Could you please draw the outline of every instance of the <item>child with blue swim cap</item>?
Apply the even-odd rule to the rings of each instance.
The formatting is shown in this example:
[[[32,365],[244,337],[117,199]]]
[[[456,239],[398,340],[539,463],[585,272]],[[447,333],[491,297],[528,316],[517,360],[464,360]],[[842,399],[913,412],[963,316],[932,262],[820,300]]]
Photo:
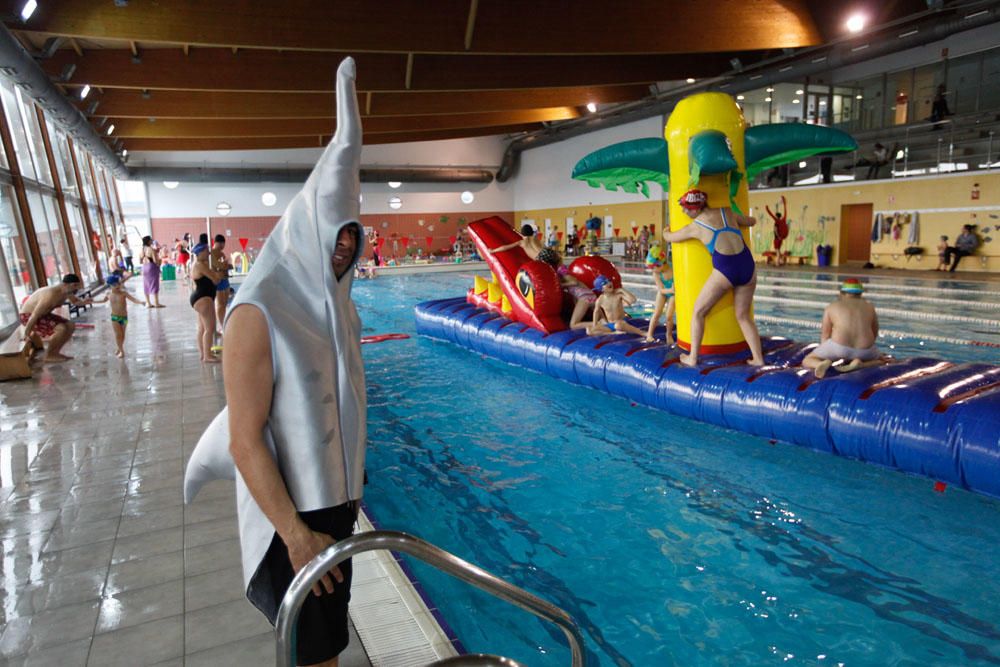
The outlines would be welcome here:
[[[665,341],[668,345],[674,344],[674,339],[672,334],[675,304],[672,266],[668,252],[664,246],[654,245],[649,248],[646,259],[646,266],[652,270],[654,286],[657,291],[653,314],[650,318],[645,340],[650,343],[656,340],[653,334],[661,316],[666,308],[666,318]]]
[[[627,322],[626,317],[625,306],[634,304],[637,300],[634,294],[623,288],[616,288],[612,280],[603,275],[599,275],[593,282],[593,290],[600,294],[594,305],[593,325],[587,329],[588,335],[600,335],[614,333],[630,333],[643,336],[645,332]]]

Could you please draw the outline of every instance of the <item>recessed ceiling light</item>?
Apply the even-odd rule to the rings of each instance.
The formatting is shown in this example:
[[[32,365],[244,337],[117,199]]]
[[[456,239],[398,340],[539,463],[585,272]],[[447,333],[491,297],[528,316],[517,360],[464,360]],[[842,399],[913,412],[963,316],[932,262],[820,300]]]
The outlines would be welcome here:
[[[800,102],[800,100],[796,98],[795,100],[794,98],[792,102],[795,104],[799,104]]]
[[[686,81],[686,83],[691,84],[695,83],[696,79],[692,78],[687,78]]]
[[[798,167],[800,168],[804,168],[807,166],[807,162],[805,161],[801,161],[798,163]]]
[[[402,183],[398,181],[390,181],[387,183],[390,188],[395,189],[400,188]]]
[[[275,205],[277,200],[276,193],[268,191],[262,194],[261,197],[262,204],[265,206],[270,207]]]
[[[801,89],[799,89],[795,91],[796,96],[797,95],[801,95],[805,92]]]
[[[126,159],[128,155],[128,151],[127,149],[123,149],[122,154],[122,158],[125,159]]]
[[[771,97],[767,97],[763,100],[766,102],[771,102],[772,100],[772,98]]]
[[[81,89],[80,94],[80,100],[86,99],[90,92],[91,88],[89,84],[85,84],[83,88]]]
[[[22,21],[27,21],[31,16],[34,12],[37,7],[37,0],[28,0],[23,6],[20,14]]]
[[[858,94],[857,96],[856,94],[856,98],[857,100],[861,100],[863,99],[863,95]]]
[[[765,89],[765,92],[770,93],[774,92],[774,88],[773,87],[769,87]]]
[[[596,112],[597,108],[597,105],[593,102],[588,102],[586,106],[587,110],[592,113]]]
[[[113,123],[107,128],[106,133],[107,135],[111,135],[115,129],[115,125]]]
[[[858,33],[864,29],[866,22],[866,17],[861,14],[855,14],[848,18],[845,24],[848,31],[852,33]]]
[[[737,95],[736,98],[739,101],[741,101],[745,99],[745,96],[741,94],[739,95]]]
[[[164,181],[163,183],[164,187],[171,190],[175,189],[179,186],[179,182],[177,181]]]
[[[461,201],[465,204],[471,204],[474,200],[474,194],[470,191],[463,191],[460,196]]]

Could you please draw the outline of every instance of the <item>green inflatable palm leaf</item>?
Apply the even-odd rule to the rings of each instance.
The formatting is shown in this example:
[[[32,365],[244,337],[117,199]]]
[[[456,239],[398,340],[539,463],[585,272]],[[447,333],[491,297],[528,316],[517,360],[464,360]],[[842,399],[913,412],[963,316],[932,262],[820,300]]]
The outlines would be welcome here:
[[[641,192],[644,196],[649,197],[648,182],[658,183],[665,189],[669,189],[668,154],[666,140],[659,138],[648,138],[632,140],[612,145],[593,152],[581,159],[573,169],[572,178],[586,182],[593,187],[603,187],[613,192],[619,188],[630,193]]]
[[[856,141],[849,135],[841,130],[815,125],[796,123],[783,123],[756,126],[745,130],[745,159],[747,167],[747,176],[751,179],[763,170],[821,154],[853,151],[858,148]]]

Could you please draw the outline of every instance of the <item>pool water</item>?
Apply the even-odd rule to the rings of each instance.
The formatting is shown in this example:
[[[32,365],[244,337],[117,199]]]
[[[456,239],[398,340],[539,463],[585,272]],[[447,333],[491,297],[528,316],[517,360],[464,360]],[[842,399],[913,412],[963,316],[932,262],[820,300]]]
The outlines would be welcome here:
[[[411,339],[365,346],[369,397],[368,506],[382,528],[409,531],[563,607],[582,627],[592,665],[915,665],[1000,664],[1000,560],[992,557],[1000,538],[1000,501],[949,488],[938,494],[929,480],[688,420],[489,359],[456,346],[415,336]],[[532,666],[570,664],[561,631],[427,567],[415,565],[418,578],[468,651],[505,655]],[[463,294],[472,274],[386,278],[356,283],[354,294],[367,333],[414,332],[413,307],[419,301]],[[917,349],[943,358],[991,360],[997,351],[936,344]],[[816,337],[811,330],[785,334],[801,340]],[[795,317],[818,319],[820,311],[798,311]],[[927,323],[896,322],[896,329]],[[785,333],[763,326],[764,334]]]

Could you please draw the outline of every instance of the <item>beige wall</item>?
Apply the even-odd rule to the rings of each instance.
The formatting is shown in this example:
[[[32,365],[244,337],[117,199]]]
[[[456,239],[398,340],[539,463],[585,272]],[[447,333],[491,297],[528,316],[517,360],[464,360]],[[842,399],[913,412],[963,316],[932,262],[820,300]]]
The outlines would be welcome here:
[[[787,198],[790,230],[786,245],[793,255],[804,254],[814,255],[815,246],[820,242],[834,245],[834,264],[839,263],[841,205],[871,203],[875,213],[917,212],[920,226],[919,246],[924,248],[924,257],[907,260],[903,252],[907,245],[908,228],[904,226],[899,241],[885,235],[880,243],[871,243],[871,260],[876,266],[906,269],[933,269],[937,264],[936,246],[942,234],[948,235],[952,244],[964,224],[978,224],[981,245],[976,257],[963,259],[959,267],[963,270],[1000,272],[1000,172],[979,172],[970,174],[847,183],[783,189],[757,190],[750,193],[752,212],[759,221],[751,236],[754,254],[770,249],[773,238],[773,223],[763,208],[767,204],[773,211],[782,194]],[[973,189],[979,189],[979,199],[972,199]]]
[[[520,226],[521,222],[528,219],[533,220],[540,230],[544,231],[546,218],[550,220],[554,230],[566,232],[566,218],[573,218],[574,226],[579,230],[588,218],[612,216],[614,227],[619,228],[619,235],[622,239],[632,235],[632,222],[636,224],[638,230],[644,225],[654,225],[657,233],[663,232],[664,208],[662,200],[647,200],[633,203],[602,205],[583,205],[561,208],[525,210],[515,211],[515,228]]]

